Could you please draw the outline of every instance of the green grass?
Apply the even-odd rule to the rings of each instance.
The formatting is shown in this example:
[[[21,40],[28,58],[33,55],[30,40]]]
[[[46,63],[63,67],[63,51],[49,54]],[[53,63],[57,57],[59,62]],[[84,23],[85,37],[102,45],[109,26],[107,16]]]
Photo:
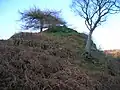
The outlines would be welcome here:
[[[72,29],[68,28],[64,26],[65,27],[57,27],[51,28],[45,31],[46,32],[51,34],[55,36],[65,36],[76,35],[80,34],[78,32]]]

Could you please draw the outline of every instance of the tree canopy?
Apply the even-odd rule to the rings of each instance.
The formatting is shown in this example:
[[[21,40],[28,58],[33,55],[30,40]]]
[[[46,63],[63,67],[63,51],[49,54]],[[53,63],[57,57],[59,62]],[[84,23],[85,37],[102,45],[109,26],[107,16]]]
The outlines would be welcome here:
[[[24,12],[19,12],[21,16],[20,21],[24,22],[24,25],[22,25],[23,30],[24,29],[36,29],[34,30],[39,29],[41,31],[45,28],[50,28],[48,27],[59,25],[57,26],[61,25],[65,25],[67,23],[60,17],[59,13],[60,15],[60,11],[52,10],[43,10],[43,11],[38,8],[34,7],[36,8],[31,8],[28,10],[22,11]]]

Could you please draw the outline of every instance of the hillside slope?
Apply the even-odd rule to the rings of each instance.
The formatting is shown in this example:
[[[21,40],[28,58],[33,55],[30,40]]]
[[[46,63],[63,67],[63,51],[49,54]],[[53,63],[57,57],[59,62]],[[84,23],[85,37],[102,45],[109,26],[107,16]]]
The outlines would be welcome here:
[[[87,61],[81,56],[84,50],[87,35],[77,33],[77,32],[65,27],[55,27],[57,28],[53,28],[41,33],[19,33],[14,35],[9,39],[5,41],[6,40],[1,40],[0,43],[0,90],[53,90],[119,90],[120,86],[120,78],[118,74],[114,74],[114,72],[113,71],[109,72],[108,63],[107,64],[107,59],[104,54],[104,53],[97,50],[95,44],[93,44],[93,53],[95,57],[91,58],[91,60]]]

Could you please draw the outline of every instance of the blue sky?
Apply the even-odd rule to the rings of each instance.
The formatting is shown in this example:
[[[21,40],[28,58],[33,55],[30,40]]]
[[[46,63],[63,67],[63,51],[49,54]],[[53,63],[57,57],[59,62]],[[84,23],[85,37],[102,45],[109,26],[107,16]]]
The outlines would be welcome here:
[[[71,0],[0,0],[0,39],[7,39],[15,33],[16,33],[21,31],[20,27],[20,23],[16,21],[19,20],[20,16],[18,12],[18,10],[22,11],[28,9],[34,5],[35,5],[41,9],[52,9],[61,10],[62,8],[62,17],[67,21],[69,25],[73,25],[71,27],[75,29],[79,32],[83,32],[88,33],[88,31],[84,24],[84,20],[79,17],[80,16],[75,16],[75,15],[71,10],[69,7]],[[116,14],[116,15],[109,16],[107,21],[105,22],[94,31],[93,35],[93,39],[94,41],[97,45],[98,48],[99,46],[103,49],[120,49],[120,44],[119,40],[120,36],[120,29],[120,14]]]

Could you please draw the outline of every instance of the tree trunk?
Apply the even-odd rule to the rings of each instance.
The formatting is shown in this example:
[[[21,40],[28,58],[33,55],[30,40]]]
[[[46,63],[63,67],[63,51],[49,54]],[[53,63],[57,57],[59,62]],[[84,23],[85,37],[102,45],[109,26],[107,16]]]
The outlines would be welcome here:
[[[43,31],[43,27],[41,25],[40,30],[41,33]]]
[[[91,52],[92,40],[91,41],[93,31],[90,31],[88,35],[86,46],[85,48],[85,52],[89,54],[87,55],[91,55]]]
[[[40,23],[40,32],[44,31],[43,30],[43,25],[44,27],[42,20]]]

